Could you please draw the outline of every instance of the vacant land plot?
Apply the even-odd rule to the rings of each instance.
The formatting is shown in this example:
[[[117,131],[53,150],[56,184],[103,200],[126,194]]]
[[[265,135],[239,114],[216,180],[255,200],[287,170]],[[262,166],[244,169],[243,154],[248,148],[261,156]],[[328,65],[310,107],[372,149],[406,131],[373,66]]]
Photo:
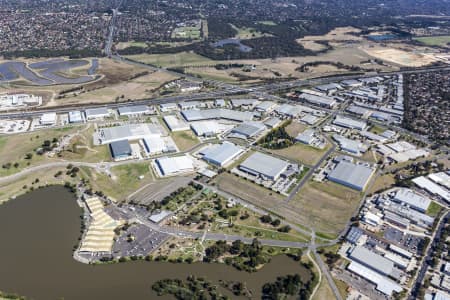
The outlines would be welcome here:
[[[145,48],[147,47],[147,43],[143,42],[131,41],[127,41],[129,42],[120,42],[115,46],[117,50],[121,50],[126,48],[129,47],[136,47]]]
[[[330,182],[322,183],[312,182],[308,182],[299,192],[293,200],[289,203],[298,213],[300,223],[305,224],[314,228],[323,234],[331,236],[337,235],[344,227],[349,220],[359,203],[362,195],[358,192],[340,185]]]
[[[189,130],[190,131],[182,131],[174,132],[172,133],[172,137],[173,139],[180,151],[185,151],[192,148],[193,147],[198,144],[199,144],[199,140],[198,139],[193,132]]]
[[[265,208],[271,210],[277,207],[283,200],[282,196],[270,190],[263,187],[257,185],[249,181],[232,174],[227,173],[223,173],[214,180],[218,188],[229,193],[252,203],[257,206]]]
[[[38,155],[35,150],[41,147],[46,140],[51,144],[55,138],[57,140],[66,135],[74,132],[78,129],[67,127],[68,128],[43,130],[30,133],[18,134],[7,136],[0,136],[0,165],[2,166],[0,169],[0,177],[18,172],[28,166],[35,165],[52,159],[47,157],[47,155]]]
[[[329,148],[330,147],[329,143],[324,149],[320,149],[299,143],[284,149],[276,150],[269,150],[274,153],[285,157],[308,165],[312,165],[316,164]]]
[[[450,41],[450,36],[431,36],[427,37],[418,37],[413,39],[416,40],[426,45],[431,46],[436,46],[445,47],[449,45]]]
[[[292,137],[294,138],[298,136],[298,134],[304,132],[307,128],[307,126],[295,121],[293,121],[285,128],[287,133]]]
[[[398,49],[392,48],[368,47],[362,49],[368,54],[376,58],[396,64],[403,66],[414,67],[419,67],[427,65],[437,61],[437,59],[431,55],[424,54],[410,51],[406,51]]]
[[[130,164],[113,167],[111,170],[112,175],[110,176],[103,173],[99,173],[88,168],[81,168],[85,176],[90,179],[90,182],[94,191],[102,191],[102,192],[116,201],[125,201],[128,195],[154,180],[151,170],[148,163],[130,163]],[[143,179],[138,178],[144,175]]]
[[[263,33],[259,31],[254,28],[248,27],[239,27],[239,28],[233,25],[231,25],[237,32],[237,35],[236,33],[235,38],[242,39],[249,39],[262,37],[267,36],[272,36],[269,34]]]
[[[151,97],[154,94],[155,90],[165,83],[176,79],[176,77],[166,72],[158,71],[134,79],[122,81],[118,83],[101,86],[92,89],[88,86],[86,91],[81,93],[77,92],[71,93],[62,99],[55,100],[56,104],[60,104],[63,102],[64,104],[81,103],[102,103],[113,102],[120,98],[121,101],[128,100],[133,100]]]
[[[386,175],[379,176],[376,178],[374,182],[369,191],[369,193],[374,193],[385,190],[391,187],[395,184],[395,180],[394,175],[390,174],[384,174]]]
[[[180,52],[182,53],[168,54],[145,54],[133,55],[127,56],[127,58],[149,64],[155,65],[161,67],[189,66],[190,65],[203,65],[206,63],[210,64],[214,62],[208,58],[196,54],[192,52]]]
[[[142,204],[148,204],[152,202],[158,202],[175,191],[179,188],[186,186],[193,178],[187,177],[172,177],[174,178],[156,180],[145,185],[131,195],[127,197],[127,200],[135,202]]]

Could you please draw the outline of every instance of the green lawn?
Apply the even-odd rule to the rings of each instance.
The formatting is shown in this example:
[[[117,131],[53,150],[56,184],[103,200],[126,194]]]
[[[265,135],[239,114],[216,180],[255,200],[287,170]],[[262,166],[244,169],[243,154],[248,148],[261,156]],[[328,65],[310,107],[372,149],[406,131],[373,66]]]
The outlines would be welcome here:
[[[443,208],[442,206],[437,203],[433,201],[432,201],[430,205],[427,210],[426,214],[430,216],[435,217],[440,213]]]
[[[413,39],[426,45],[431,46],[439,46],[443,47],[448,46],[448,45],[450,42],[450,35],[446,35],[448,36],[437,36],[421,37],[417,37]]]

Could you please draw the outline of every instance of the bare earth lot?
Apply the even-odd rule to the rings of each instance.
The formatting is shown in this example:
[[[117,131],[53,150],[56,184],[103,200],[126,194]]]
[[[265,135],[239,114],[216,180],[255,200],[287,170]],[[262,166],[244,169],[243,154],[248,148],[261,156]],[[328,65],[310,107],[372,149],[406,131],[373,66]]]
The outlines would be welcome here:
[[[328,235],[335,236],[342,230],[354,211],[357,207],[361,198],[361,194],[359,192],[331,182],[322,183],[312,182],[308,182],[299,192],[293,200],[289,203],[298,213],[300,223],[309,225],[318,231]]]
[[[271,152],[308,165],[312,165],[316,164],[329,148],[330,147],[329,143],[324,149],[320,149],[299,143],[284,149],[276,150],[271,150]]]

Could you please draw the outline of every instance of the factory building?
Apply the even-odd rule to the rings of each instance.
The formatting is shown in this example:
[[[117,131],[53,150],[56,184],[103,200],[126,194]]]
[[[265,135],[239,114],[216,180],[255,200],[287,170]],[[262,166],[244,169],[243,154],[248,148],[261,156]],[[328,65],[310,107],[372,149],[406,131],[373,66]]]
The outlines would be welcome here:
[[[263,124],[258,122],[245,122],[232,129],[230,135],[228,136],[244,139],[248,139],[254,137],[263,132],[266,128],[267,127]]]
[[[361,130],[361,131],[367,128],[367,123],[363,121],[356,120],[338,115],[337,115],[334,121],[333,120],[333,124],[338,126],[347,128]]]
[[[119,107],[118,112],[120,116],[139,116],[145,114],[149,114],[152,112],[149,108],[148,106],[142,105],[135,105],[137,106],[133,106]]]
[[[91,109],[86,109],[85,112],[85,116],[86,120],[90,120],[106,118],[110,116],[110,114],[107,108],[95,108]]]
[[[162,176],[171,176],[180,174],[189,173],[194,171],[194,166],[193,161],[187,154],[182,156],[172,157],[165,157],[159,158],[155,160],[157,166]]]
[[[274,181],[278,179],[281,175],[289,167],[289,163],[285,161],[262,153],[256,152],[246,159],[238,168],[242,171],[248,173],[254,176],[265,178]]]
[[[71,111],[68,113],[68,117],[69,123],[80,123],[84,122],[84,119],[81,112],[79,111]]]
[[[411,190],[406,188],[400,188],[396,193],[393,199],[395,201],[403,204],[408,206],[421,212],[426,212],[428,208],[431,203],[431,200],[418,194]]]
[[[217,119],[225,119],[234,121],[238,121],[242,122],[252,120],[255,114],[251,112],[237,111],[226,109],[221,109],[217,108],[217,109],[193,110],[187,110],[181,111],[181,113],[185,119],[185,120],[190,122],[195,121]]]
[[[332,181],[360,191],[362,191],[366,188],[367,184],[374,173],[373,169],[367,166],[353,163],[345,161],[340,161],[332,171],[328,175],[328,179]]]
[[[331,97],[314,95],[314,94],[303,93],[299,95],[299,99],[301,99],[307,102],[315,105],[332,109],[333,108],[337,105],[337,103],[335,99]]]
[[[203,155],[202,159],[210,163],[220,167],[224,167],[241,155],[244,151],[244,149],[229,142],[225,142],[219,145],[213,145],[203,149],[198,153]]]
[[[111,154],[114,160],[117,161],[121,160],[128,159],[132,156],[132,150],[130,145],[128,141],[126,140],[119,140],[121,141],[117,141],[110,143],[109,147],[110,147]]]
[[[51,113],[46,113],[42,115],[41,114],[40,120],[40,124],[48,126],[55,125],[57,121],[57,114],[53,112]]]
[[[214,136],[219,133],[222,132],[222,128],[217,122],[213,121],[198,121],[200,122],[195,122],[190,125],[191,128],[197,136],[204,137],[210,137]]]
[[[163,119],[165,123],[172,132],[183,131],[189,130],[190,128],[190,126],[185,122],[176,116],[174,115],[167,115],[169,116],[164,116]]]

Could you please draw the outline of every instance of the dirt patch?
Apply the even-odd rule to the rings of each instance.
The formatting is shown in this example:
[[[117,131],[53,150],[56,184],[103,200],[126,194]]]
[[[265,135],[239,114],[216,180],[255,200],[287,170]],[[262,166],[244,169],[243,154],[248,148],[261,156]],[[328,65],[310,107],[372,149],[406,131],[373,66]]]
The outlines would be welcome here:
[[[414,67],[419,67],[428,65],[434,62],[438,61],[433,54],[426,54],[398,49],[394,48],[370,47],[364,47],[363,50],[369,55],[379,59],[399,65],[403,66]]]

